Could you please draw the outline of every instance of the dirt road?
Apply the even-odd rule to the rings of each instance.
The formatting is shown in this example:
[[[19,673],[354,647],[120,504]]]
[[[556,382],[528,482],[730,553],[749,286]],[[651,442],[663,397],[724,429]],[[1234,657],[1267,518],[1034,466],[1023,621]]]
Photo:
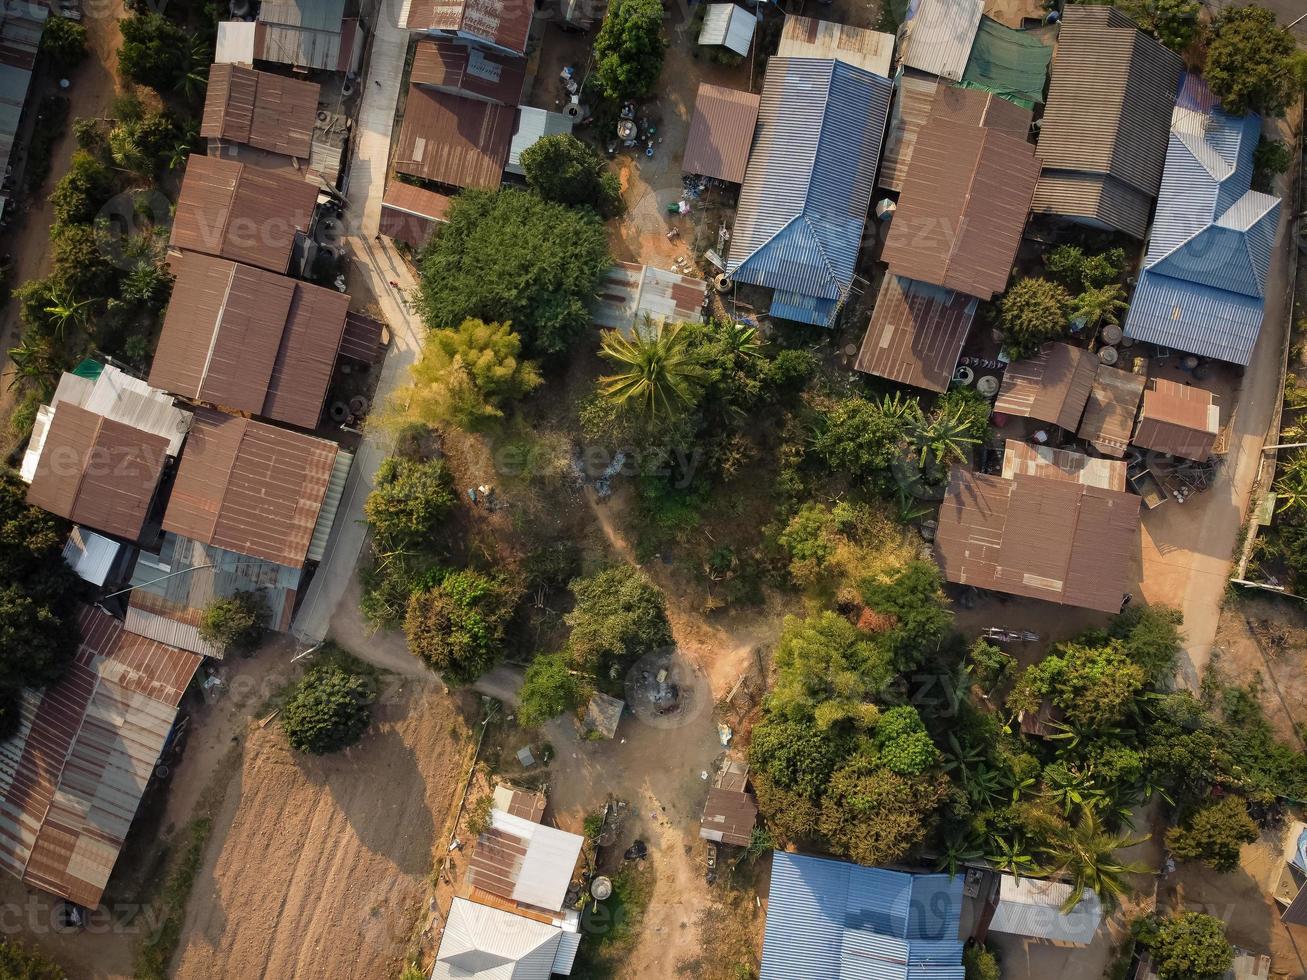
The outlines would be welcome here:
[[[433,687],[419,687],[410,682],[378,706],[374,726],[356,748],[322,760],[293,756],[276,725],[251,732],[244,749],[244,766],[229,788],[191,897],[174,973],[176,978],[255,977],[374,978],[396,976],[426,889],[437,846],[471,743],[450,734],[463,728],[451,701]]]

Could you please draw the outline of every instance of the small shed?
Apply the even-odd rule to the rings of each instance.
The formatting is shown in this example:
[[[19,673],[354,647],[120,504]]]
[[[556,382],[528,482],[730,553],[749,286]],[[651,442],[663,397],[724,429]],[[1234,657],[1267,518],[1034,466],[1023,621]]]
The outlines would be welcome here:
[[[1143,403],[1133,441],[1136,446],[1188,459],[1204,461],[1210,457],[1220,432],[1219,409],[1214,394],[1206,390],[1158,378],[1143,395]]]
[[[1098,359],[1087,350],[1062,343],[1049,343],[1035,357],[1013,362],[1007,367],[994,411],[1012,416],[1026,417],[1058,426],[1073,433],[1077,429],[1096,378]]]
[[[526,790],[506,784],[498,784],[493,791],[493,808],[533,823],[541,823],[547,804],[546,794],[540,790]]]
[[[523,177],[525,173],[521,165],[521,156],[524,151],[546,136],[573,133],[573,119],[569,115],[528,106],[520,106],[517,127],[511,141],[508,159],[505,171]]]
[[[625,706],[624,702],[601,692],[595,692],[588,703],[584,723],[586,730],[600,733],[604,737],[610,739],[614,738]]]
[[[682,159],[682,171],[737,183],[743,182],[759,110],[761,95],[702,82],[699,88]]]
[[[1086,440],[1099,452],[1107,456],[1122,457],[1128,444],[1146,379],[1130,372],[1100,364],[1084,412],[1078,432],[1079,437]]]
[[[381,234],[419,250],[424,246],[439,225],[446,221],[452,198],[394,178],[386,186],[383,199],[379,230]]]
[[[742,57],[747,56],[758,20],[753,13],[738,5],[731,3],[708,4],[698,42],[699,46],[717,46],[724,47]]]
[[[747,789],[748,777],[748,765],[738,760],[728,760],[717,776],[706,800],[701,819],[700,838],[734,846],[748,846],[757,820],[758,808],[753,796]]]
[[[1015,877],[1004,873],[1000,879],[996,906],[989,928],[990,932],[1024,936],[1085,946],[1090,944],[1102,920],[1102,910],[1099,898],[1092,890],[1086,889],[1078,902],[1068,913],[1060,910],[1072,894],[1072,886],[1068,883]]]
[[[707,292],[707,284],[704,280],[650,266],[623,262],[612,266],[600,284],[600,292],[593,310],[594,323],[599,327],[613,329],[628,335],[648,318],[655,326],[666,323],[700,321]]]

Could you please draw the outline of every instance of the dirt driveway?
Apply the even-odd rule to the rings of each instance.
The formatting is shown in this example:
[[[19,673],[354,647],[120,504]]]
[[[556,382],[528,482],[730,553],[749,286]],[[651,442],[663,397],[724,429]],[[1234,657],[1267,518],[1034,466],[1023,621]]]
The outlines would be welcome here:
[[[232,779],[191,897],[173,975],[177,978],[253,977],[376,978],[396,976],[426,890],[434,854],[471,750],[453,704],[434,685],[420,686],[409,680],[379,703],[374,724],[359,746],[331,758],[309,759],[293,756],[275,725],[248,735],[241,771]]]

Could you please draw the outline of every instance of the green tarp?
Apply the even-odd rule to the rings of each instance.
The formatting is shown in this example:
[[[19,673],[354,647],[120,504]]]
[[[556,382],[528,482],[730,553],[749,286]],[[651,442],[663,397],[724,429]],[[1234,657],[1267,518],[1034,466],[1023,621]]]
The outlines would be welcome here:
[[[103,372],[103,364],[91,358],[87,358],[78,364],[71,373],[79,377],[91,380],[97,380]]]
[[[1009,28],[988,17],[982,18],[961,83],[962,87],[980,89],[994,93],[1028,110],[1042,102],[1057,28],[1047,27],[1025,32]]]

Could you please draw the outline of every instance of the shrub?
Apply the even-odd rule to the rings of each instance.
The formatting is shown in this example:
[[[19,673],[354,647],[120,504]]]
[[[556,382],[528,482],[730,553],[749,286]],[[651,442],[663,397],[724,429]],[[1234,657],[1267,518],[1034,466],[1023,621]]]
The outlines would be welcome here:
[[[968,661],[973,675],[982,688],[991,692],[1011,668],[1015,661],[1013,657],[999,647],[983,639],[976,639],[968,651]]]
[[[1223,922],[1212,916],[1195,912],[1182,912],[1163,921],[1149,944],[1153,966],[1160,980],[1215,980],[1225,974],[1233,962],[1233,948],[1226,938]]]
[[[243,652],[253,651],[262,640],[270,621],[270,611],[266,601],[260,593],[249,591],[240,591],[230,597],[214,599],[204,610],[199,625],[199,633],[202,639],[224,650],[230,649]]]
[[[966,946],[963,953],[963,963],[965,974],[965,980],[1001,980],[1001,973],[999,963],[994,953],[986,946],[979,944]]]
[[[858,395],[841,400],[821,413],[819,429],[813,441],[814,451],[834,470],[841,471],[856,479],[875,484],[885,485],[891,467],[902,458],[901,446],[907,431],[908,416],[899,410],[897,403],[887,400],[876,404]]]
[[[356,743],[370,724],[371,707],[376,697],[375,687],[368,677],[347,670],[335,664],[325,664],[310,669],[293,689],[282,709],[281,722],[291,747],[297,751],[318,755],[334,752]]]
[[[493,808],[494,798],[492,794],[484,794],[468,805],[467,828],[470,834],[478,836],[491,828],[491,812]]]
[[[87,31],[82,24],[60,16],[51,16],[47,20],[41,36],[40,47],[41,52],[50,62],[57,72],[65,73],[80,63],[87,55],[86,45]]]
[[[1180,825],[1168,831],[1166,838],[1167,846],[1174,856],[1182,860],[1199,860],[1219,872],[1229,872],[1238,867],[1241,845],[1256,841],[1259,835],[1256,825],[1249,816],[1244,800],[1238,796],[1227,796],[1216,802],[1208,804],[1187,815]]]
[[[534,728],[555,717],[578,707],[582,698],[582,684],[572,673],[569,659],[565,653],[537,656],[527,668],[523,685],[518,694],[518,722],[521,727]]]
[[[418,544],[434,534],[438,526],[452,511],[456,502],[452,478],[443,460],[421,461],[392,456],[383,461],[375,477],[374,488],[364,503],[364,516],[382,549],[399,548],[406,544]]]
[[[404,624],[410,650],[452,684],[470,684],[501,657],[506,628],[518,598],[518,590],[501,576],[488,576],[469,569],[449,572],[436,587],[415,592],[410,598]]]
[[[90,153],[83,149],[74,152],[67,172],[57,183],[50,196],[55,225],[82,224],[91,222],[113,192],[113,178],[108,168]]]

